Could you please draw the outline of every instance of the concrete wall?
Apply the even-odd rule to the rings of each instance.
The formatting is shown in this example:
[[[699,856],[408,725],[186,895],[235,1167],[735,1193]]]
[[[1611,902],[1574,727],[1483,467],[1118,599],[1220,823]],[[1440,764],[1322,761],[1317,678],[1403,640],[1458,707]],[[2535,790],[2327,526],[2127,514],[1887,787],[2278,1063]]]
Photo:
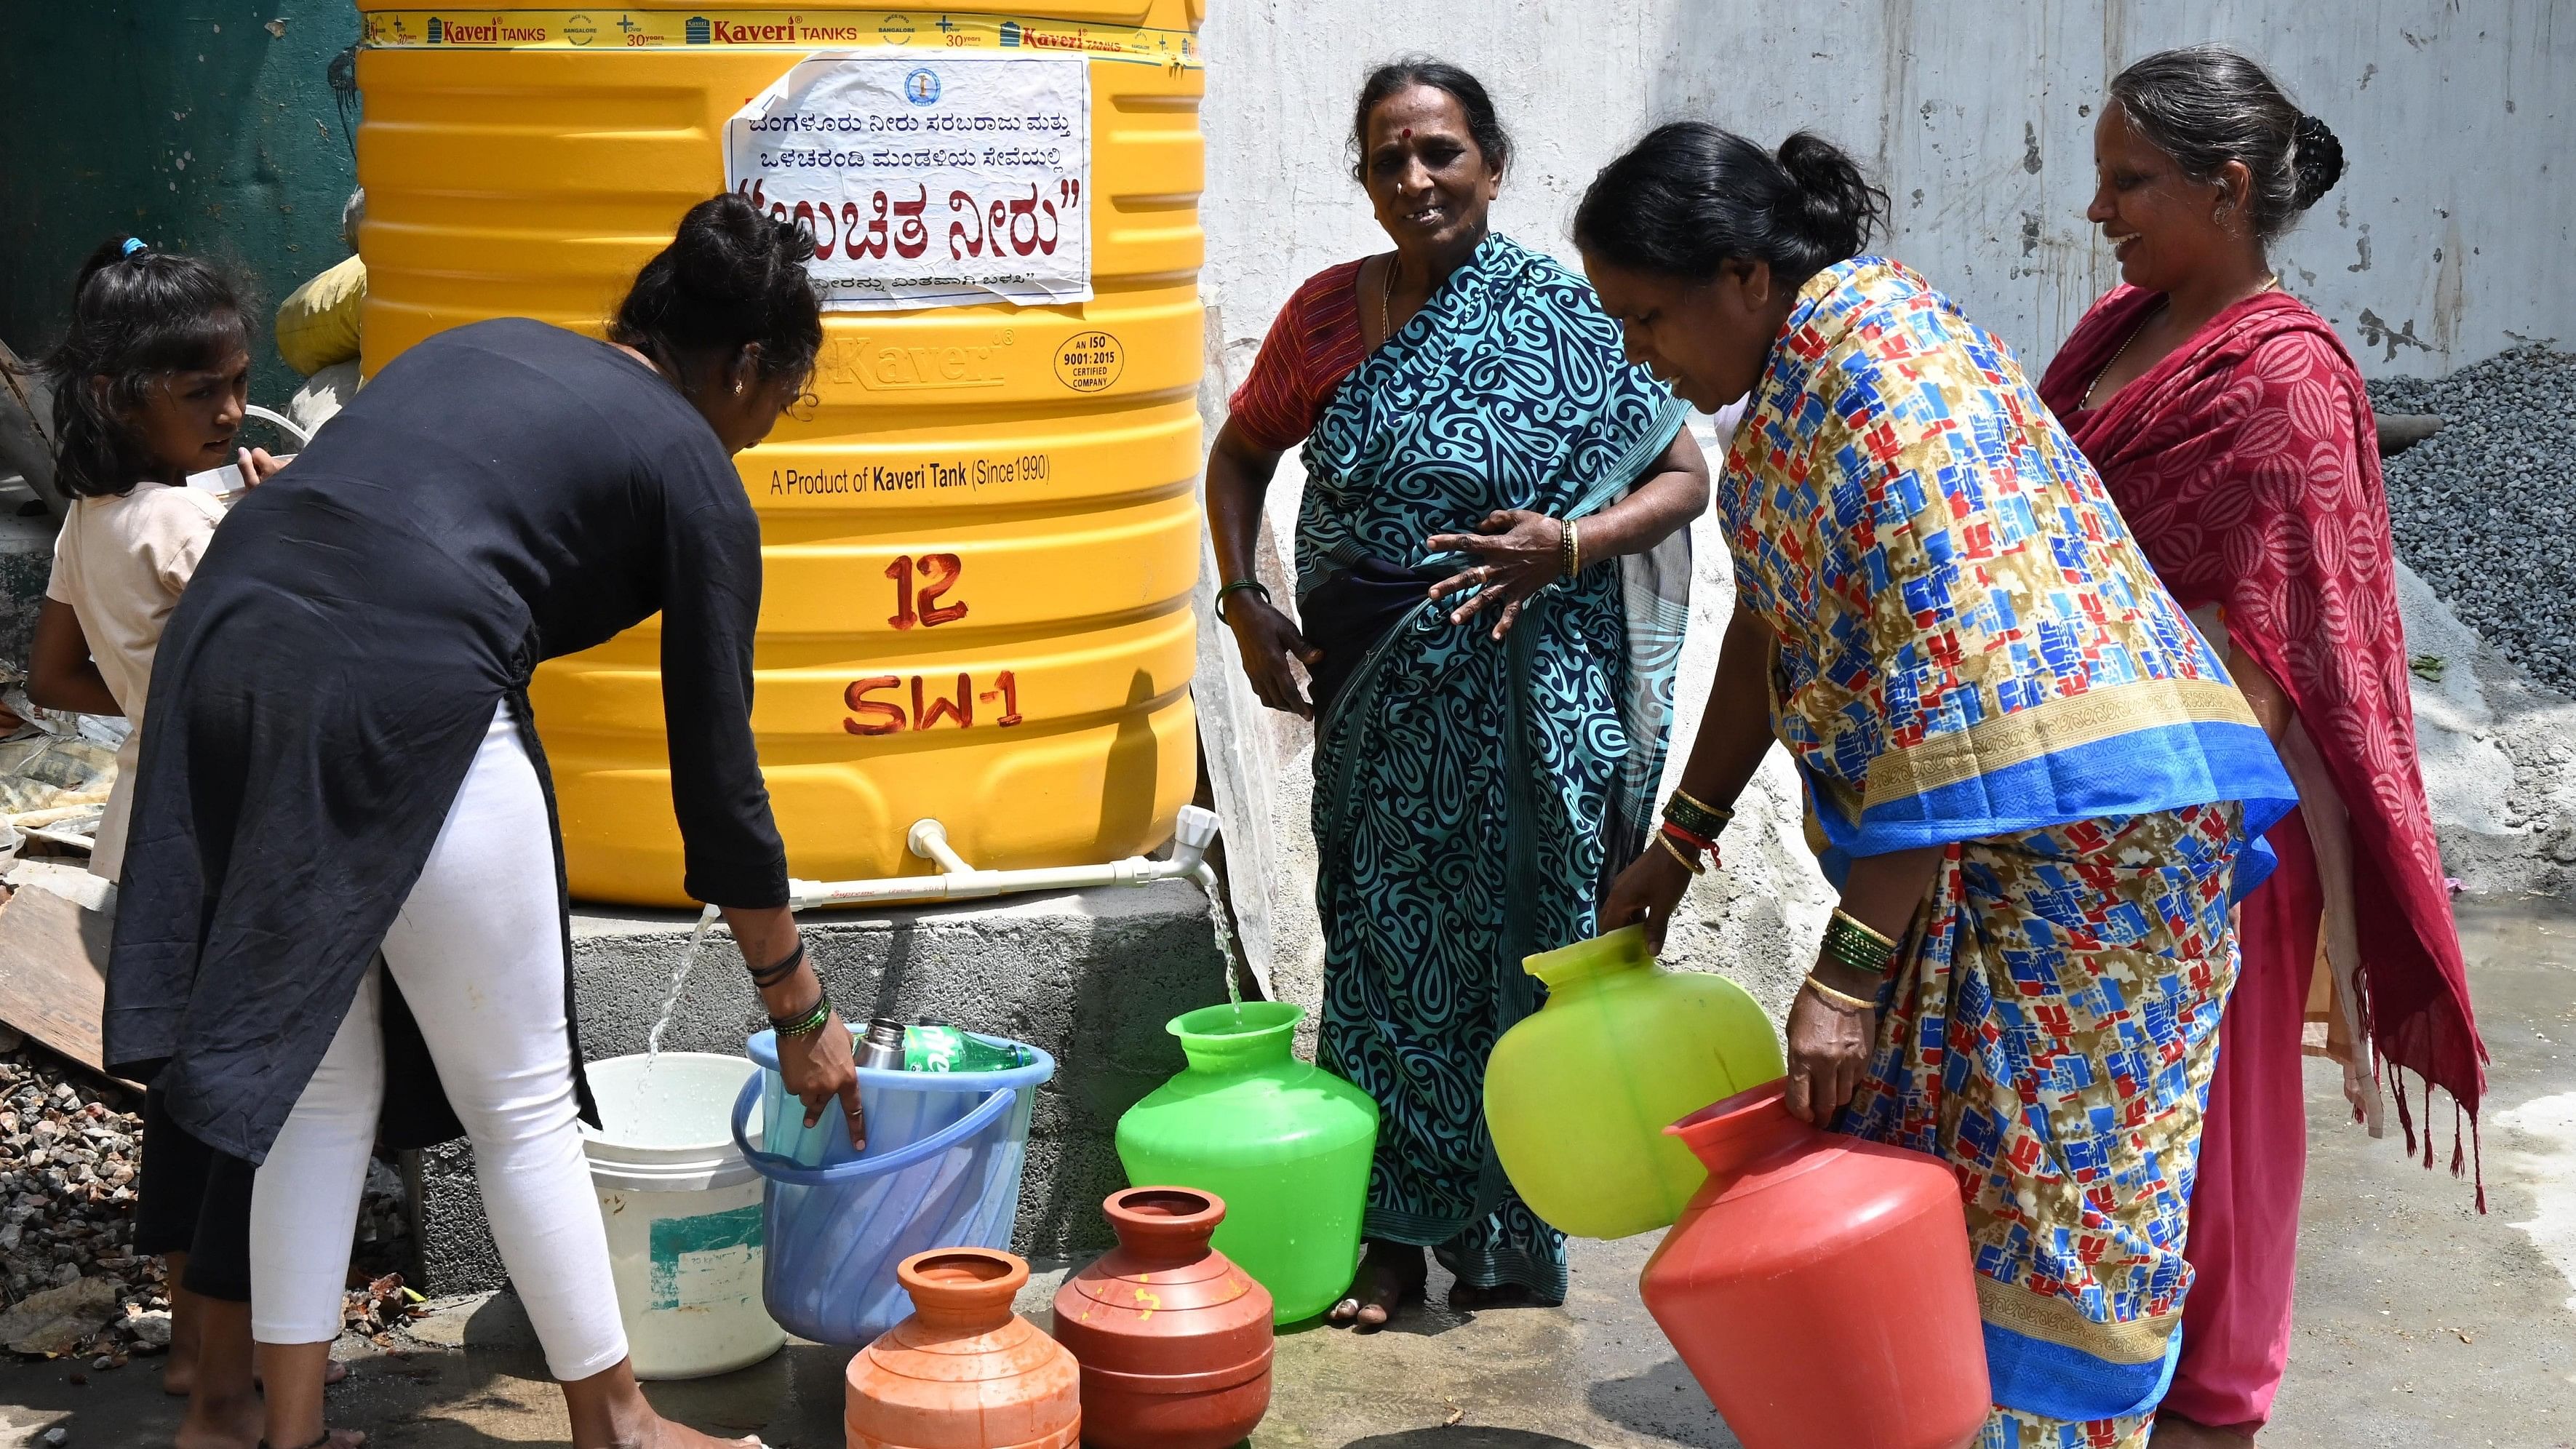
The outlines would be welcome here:
[[[2269,63],[2303,105],[2336,128],[2350,163],[2345,181],[2279,251],[2284,280],[2334,321],[2371,372],[2442,373],[2528,338],[2576,339],[2576,296],[2545,281],[2561,273],[2576,221],[2560,171],[2576,94],[2576,5],[2564,0],[2189,0],[2149,6],[2130,0],[1972,0],[1937,6],[1918,0],[1614,0],[1583,6],[1512,0],[1423,5],[1383,0],[1219,0],[1210,13],[1208,276],[1221,292],[1237,374],[1287,291],[1316,269],[1385,245],[1345,167],[1350,98],[1369,63],[1425,49],[1470,67],[1494,90],[1521,152],[1496,220],[1521,240],[1564,253],[1572,204],[1598,166],[1655,121],[1706,117],[1766,141],[1811,127],[1857,151],[1896,201],[1892,250],[1956,294],[1972,315],[2042,362],[2115,272],[2081,213],[2091,195],[2090,114],[2109,75],[2151,49],[2203,40],[2226,41]]]
[[[2090,130],[2105,79],[2128,61],[2163,46],[2221,39],[2269,62],[2307,109],[2328,119],[2347,148],[2347,179],[2278,250],[2284,280],[2334,321],[2369,372],[2446,372],[2527,338],[2576,339],[2576,297],[2555,286],[2576,220],[2556,173],[2576,92],[2576,6],[2561,0],[2360,0],[2325,8],[2271,0],[1924,4],[1919,0],[1610,1],[1590,6],[1495,0],[1428,6],[1385,0],[1219,0],[1210,13],[1208,257],[1212,368],[1240,378],[1285,296],[1315,270],[1386,245],[1348,171],[1349,106],[1372,63],[1424,49],[1473,69],[1494,93],[1518,145],[1495,224],[1526,242],[1570,257],[1570,211],[1597,167],[1662,119],[1704,117],[1768,141],[1810,127],[1855,150],[1895,202],[1888,252],[1912,262],[2040,367],[2117,270],[2082,214],[2093,189]],[[1795,987],[1831,901],[1799,838],[1787,759],[1775,750],[1723,844],[1728,869],[1694,887],[1666,959],[1734,974],[1777,1010]],[[1265,870],[1233,875],[1239,900],[1262,882],[1260,956],[1282,996],[1313,1003],[1320,993],[1321,946],[1312,907],[1311,730],[1245,701],[1227,632],[1204,619],[1226,666],[1201,672],[1202,718],[1233,710],[1229,738],[1266,739]],[[1695,730],[1732,588],[1722,545],[1703,518],[1674,745],[1676,772]],[[1303,475],[1290,457],[1266,500],[1274,544],[1287,550]],[[1222,388],[1203,390],[1211,433],[1222,418]]]
[[[119,228],[165,247],[225,255],[251,274],[270,305],[313,273],[340,260],[339,216],[355,177],[350,135],[328,78],[332,60],[358,37],[356,13],[344,0],[83,0],[76,4],[12,4],[0,36],[0,336],[27,357],[58,340],[66,319],[69,285],[83,256]],[[268,343],[264,318],[254,350],[254,400],[282,408],[297,381]]]
[[[1057,1074],[1037,1090],[1013,1245],[1021,1253],[1055,1257],[1106,1247],[1112,1239],[1098,1204],[1125,1184],[1112,1139],[1120,1115],[1186,1065],[1177,1041],[1163,1029],[1170,1016],[1225,1000],[1223,967],[1209,932],[1206,898],[1187,882],[1018,897],[943,907],[816,915],[804,927],[811,957],[846,1020],[931,1014],[1042,1047],[1057,1059]],[[642,1051],[687,955],[692,916],[582,909],[574,914],[575,1001],[583,1050],[593,1061]],[[506,1275],[484,1220],[471,1150],[460,1140],[420,1154],[414,1179],[416,1282],[434,1296],[498,1288]],[[706,945],[672,1013],[664,1049],[736,1054],[765,1021],[730,939],[719,931]]]

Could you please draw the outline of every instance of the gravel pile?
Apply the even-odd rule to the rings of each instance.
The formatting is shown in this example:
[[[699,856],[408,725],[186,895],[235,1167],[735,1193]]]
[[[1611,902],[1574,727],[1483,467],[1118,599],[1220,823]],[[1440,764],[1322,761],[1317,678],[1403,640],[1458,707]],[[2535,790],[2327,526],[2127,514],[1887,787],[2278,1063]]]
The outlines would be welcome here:
[[[134,1257],[130,1250],[141,1124],[138,1115],[101,1099],[100,1091],[22,1050],[0,1054],[0,1202],[0,1263],[5,1263],[6,1301],[29,1310],[19,1315],[20,1341],[48,1343],[43,1352],[80,1352],[112,1366],[127,1354],[167,1345],[167,1303],[158,1260]],[[105,1280],[91,1289],[27,1303],[47,1290],[71,1288],[87,1276]],[[65,1336],[74,1340],[59,1349],[49,1346]]]
[[[88,1358],[96,1369],[120,1367],[129,1355],[166,1349],[169,1333],[167,1286],[160,1260],[131,1252],[142,1130],[138,1097],[64,1065],[49,1054],[13,1043],[0,1053],[0,1317],[0,1348],[31,1355]],[[351,1280],[367,1289],[365,1309],[386,1295],[385,1277],[408,1258],[407,1219],[399,1176],[373,1162],[362,1206]],[[17,1035],[0,1027],[0,1042]]]
[[[2564,557],[2576,534],[2576,356],[2535,347],[2517,348],[2438,380],[2386,379],[2370,385],[2373,406],[2382,413],[2432,413],[2447,419],[2444,430],[2387,462],[2386,485],[2398,553],[2460,617],[2540,684],[2576,695],[2576,595]]]

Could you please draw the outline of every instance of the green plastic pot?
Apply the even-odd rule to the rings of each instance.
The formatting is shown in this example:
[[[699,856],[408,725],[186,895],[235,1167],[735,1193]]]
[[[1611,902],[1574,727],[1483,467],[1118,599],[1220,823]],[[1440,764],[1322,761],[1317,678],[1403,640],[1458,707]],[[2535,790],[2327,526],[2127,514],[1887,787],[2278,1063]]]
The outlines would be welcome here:
[[[1500,1163],[1524,1202],[1544,1220],[1573,1236],[1612,1239],[1669,1227],[1707,1178],[1706,1167],[1665,1127],[1709,1104],[1784,1075],[1783,1052],[1771,1022],[1743,988],[1723,976],[1665,969],[1649,951],[1639,926],[1527,958],[1523,968],[1547,985],[1548,1001],[1499,1039],[1485,1075],[1485,1114]]]
[[[1228,1205],[1213,1245],[1272,1294],[1276,1324],[1316,1317],[1346,1293],[1356,1265],[1378,1119],[1376,1104],[1355,1086],[1292,1055],[1293,1036],[1304,1009],[1292,1003],[1249,1002],[1205,1008],[1174,1018],[1165,1028],[1180,1040],[1189,1066],[1123,1115],[1116,1130],[1116,1147],[1131,1185],[1187,1187],[1216,1194]]]

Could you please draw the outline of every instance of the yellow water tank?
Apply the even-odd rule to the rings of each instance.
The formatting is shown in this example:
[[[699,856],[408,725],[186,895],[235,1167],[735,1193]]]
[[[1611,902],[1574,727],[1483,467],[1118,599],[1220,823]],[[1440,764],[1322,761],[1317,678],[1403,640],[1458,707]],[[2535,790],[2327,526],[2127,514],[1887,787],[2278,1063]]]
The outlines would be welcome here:
[[[967,860],[998,868],[1106,861],[1156,847],[1195,787],[1192,591],[1198,568],[1201,192],[1199,0],[1053,0],[1032,11],[859,9],[825,0],[790,11],[721,10],[648,0],[616,10],[427,11],[361,0],[359,178],[367,192],[365,372],[435,331],[487,317],[523,315],[598,334],[629,280],[690,205],[729,185],[814,226],[829,308],[814,403],[737,462],[764,529],[754,728],[793,874],[842,880],[928,872],[903,843],[913,821],[935,816]],[[681,904],[681,847],[670,811],[655,620],[605,645],[541,667],[532,694],[558,794],[572,890],[586,899]]]

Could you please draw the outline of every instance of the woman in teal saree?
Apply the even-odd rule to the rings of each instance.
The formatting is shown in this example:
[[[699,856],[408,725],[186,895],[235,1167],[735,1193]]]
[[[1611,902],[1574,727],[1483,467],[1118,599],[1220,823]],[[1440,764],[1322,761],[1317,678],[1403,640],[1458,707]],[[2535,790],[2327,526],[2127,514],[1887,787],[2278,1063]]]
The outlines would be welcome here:
[[[1428,1247],[1457,1278],[1453,1307],[1561,1301],[1567,1288],[1563,1239],[1516,1198],[1494,1160],[1481,1114],[1483,1069],[1498,1034],[1538,1003],[1521,958],[1592,934],[1600,890],[1648,841],[1649,815],[1664,759],[1689,572],[1686,525],[1706,504],[1707,468],[1683,426],[1685,405],[1622,356],[1618,335],[1579,275],[1487,229],[1508,146],[1481,86],[1456,68],[1423,61],[1380,68],[1363,88],[1354,129],[1358,174],[1396,251],[1330,269],[1303,285],[1281,313],[1210,457],[1207,497],[1227,620],[1263,701],[1316,719],[1314,822],[1326,963],[1321,1062],[1369,1092],[1382,1113],[1365,1228],[1371,1246],[1335,1319],[1375,1327],[1423,1289]],[[1282,452],[1302,443],[1307,481],[1296,539],[1299,628],[1252,578],[1260,497]],[[1309,671],[1312,696],[1300,690],[1290,660]]]

